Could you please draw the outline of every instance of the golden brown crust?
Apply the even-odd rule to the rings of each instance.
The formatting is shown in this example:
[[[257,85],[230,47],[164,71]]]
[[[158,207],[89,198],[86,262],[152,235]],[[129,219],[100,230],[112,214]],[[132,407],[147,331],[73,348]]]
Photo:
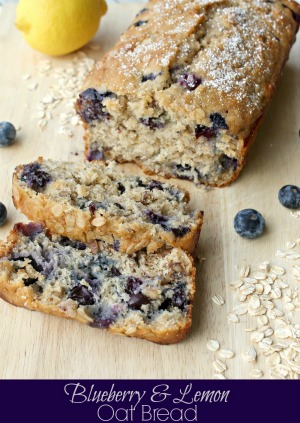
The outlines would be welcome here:
[[[18,279],[13,279],[13,266],[10,261],[0,261],[0,298],[12,305],[33,311],[37,311],[59,317],[75,320],[88,325],[91,323],[92,319],[80,310],[71,306],[65,309],[59,307],[58,305],[41,302],[33,289],[29,286],[25,286],[21,277]],[[195,290],[195,277],[196,271],[193,265],[193,258],[188,256],[191,264],[190,283],[191,287],[190,296],[191,303],[188,307],[187,315],[184,321],[179,321],[171,327],[167,329],[152,326],[145,324],[132,325],[128,324],[124,326],[112,325],[107,329],[111,333],[144,339],[159,344],[170,344],[177,343],[184,339],[190,330],[192,322],[192,306]],[[14,246],[18,241],[20,236],[15,226],[8,238],[6,243],[0,243],[0,259],[9,256]]]
[[[18,176],[22,170],[22,165],[17,167],[13,176],[12,189],[12,197],[15,206],[31,220],[35,222],[42,222],[51,232],[87,243],[107,237],[107,241],[113,241],[112,235],[117,239],[121,241],[120,246],[120,251],[130,254],[146,247],[149,254],[166,245],[177,248],[181,248],[193,255],[198,242],[203,221],[203,212],[199,211],[195,217],[195,225],[193,229],[184,236],[180,238],[174,236],[172,232],[160,231],[159,236],[154,239],[151,226],[148,228],[142,227],[136,222],[124,224],[117,216],[107,218],[105,225],[98,227],[94,226],[92,222],[94,218],[89,211],[84,211],[70,205],[66,208],[61,207],[59,214],[57,212],[57,203],[43,193],[36,193],[24,184],[20,184]],[[39,163],[43,162],[43,158],[38,158]],[[186,198],[190,197],[187,193]]]

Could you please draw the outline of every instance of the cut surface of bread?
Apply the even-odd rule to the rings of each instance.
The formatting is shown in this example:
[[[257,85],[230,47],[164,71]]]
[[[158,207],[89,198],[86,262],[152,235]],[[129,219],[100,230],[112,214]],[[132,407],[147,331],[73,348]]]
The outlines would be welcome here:
[[[76,320],[95,328],[106,329],[113,333],[146,339],[153,342],[164,344],[177,343],[185,337],[191,326],[192,303],[195,289],[195,269],[191,257],[181,249],[167,249],[151,255],[141,251],[130,256],[116,251],[103,241],[95,241],[89,245],[56,235],[50,235],[41,224],[28,224],[18,223],[13,229],[6,244],[0,244],[0,297],[12,304],[29,309]]]
[[[97,63],[87,79],[77,101],[76,108],[86,128],[85,143],[87,160],[114,160],[118,162],[136,162],[146,173],[169,177],[177,177],[212,186],[226,186],[237,177],[245,162],[245,157],[265,114],[278,82],[299,26],[300,18],[300,5],[294,1],[236,0],[151,0],[141,11],[113,48]]]
[[[147,177],[126,175],[116,170],[114,164],[107,167],[90,164],[73,163],[39,159],[38,161],[18,167],[13,178],[13,198],[15,206],[31,220],[44,223],[51,232],[84,242],[88,242],[101,238],[114,245],[115,249],[130,254],[146,247],[149,253],[165,246],[179,247],[193,253],[199,238],[203,212],[197,211],[189,211],[188,206],[189,196],[187,192],[166,183],[153,180]]]

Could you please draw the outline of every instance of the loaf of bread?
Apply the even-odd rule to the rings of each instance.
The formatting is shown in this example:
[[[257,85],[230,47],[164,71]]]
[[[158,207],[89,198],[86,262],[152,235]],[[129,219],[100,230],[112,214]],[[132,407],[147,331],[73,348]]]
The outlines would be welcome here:
[[[31,220],[37,222],[43,222],[51,232],[84,242],[90,242],[94,240],[101,239],[113,245],[116,250],[130,254],[146,247],[149,253],[165,246],[180,247],[193,254],[198,241],[202,220],[202,211],[188,211],[189,196],[187,192],[166,183],[141,176],[130,176],[118,171],[112,162],[109,166],[47,160],[40,159],[38,161],[18,167],[13,177],[13,198],[15,206]]]
[[[192,303],[195,289],[195,270],[191,257],[181,249],[166,249],[154,254],[147,254],[141,251],[131,256],[118,252],[102,241],[95,241],[89,245],[56,235],[51,235],[44,230],[42,225],[31,223],[27,224],[18,223],[11,233],[7,243],[0,245],[0,297],[12,304],[29,309],[76,320],[92,327],[107,329],[113,333],[142,338],[156,343],[165,344],[176,343],[183,339],[191,326]]]
[[[290,0],[151,0],[139,14],[112,50],[108,52],[89,75],[77,102],[76,107],[85,127],[86,156],[87,160],[114,160],[118,162],[134,162],[143,168],[146,173],[185,179],[212,186],[225,186],[235,179],[244,165],[246,153],[256,134],[259,125],[266,111],[295,38],[300,23],[300,5]]]

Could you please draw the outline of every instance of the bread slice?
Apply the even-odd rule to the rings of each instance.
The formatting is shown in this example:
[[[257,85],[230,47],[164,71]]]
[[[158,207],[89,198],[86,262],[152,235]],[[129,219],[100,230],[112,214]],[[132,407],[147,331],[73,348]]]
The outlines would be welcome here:
[[[161,182],[142,176],[128,176],[116,170],[113,163],[109,166],[45,160],[40,158],[38,161],[18,167],[13,177],[13,198],[15,206],[31,220],[44,223],[51,232],[85,242],[90,242],[100,238],[112,244],[116,250],[130,254],[146,247],[149,253],[165,246],[180,247],[192,254],[199,239],[203,213],[199,211],[188,211],[188,205],[189,197],[188,193],[167,183]]]
[[[27,224],[19,223],[13,229],[6,244],[0,244],[0,296],[6,301],[17,306],[79,321],[92,327],[108,329],[112,333],[141,338],[160,344],[169,344],[179,342],[185,337],[191,326],[192,303],[195,290],[195,271],[192,258],[181,249],[165,249],[155,254],[150,254],[140,251],[130,256],[116,251],[103,241],[95,241],[90,245],[46,232],[42,225],[31,223]]]

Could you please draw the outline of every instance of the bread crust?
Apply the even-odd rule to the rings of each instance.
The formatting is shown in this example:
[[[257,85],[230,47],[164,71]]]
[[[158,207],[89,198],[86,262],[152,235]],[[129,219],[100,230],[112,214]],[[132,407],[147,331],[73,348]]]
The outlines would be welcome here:
[[[181,248],[193,255],[198,242],[203,221],[203,211],[198,211],[195,217],[195,225],[193,229],[181,238],[175,237],[172,233],[161,230],[156,238],[154,238],[150,228],[141,227],[137,222],[123,224],[118,216],[108,217],[105,225],[97,227],[92,224],[94,217],[89,211],[84,211],[71,205],[61,210],[59,217],[55,211],[57,203],[43,193],[37,193],[24,185],[19,183],[19,176],[23,169],[23,165],[19,165],[13,175],[12,188],[12,197],[15,206],[31,220],[35,222],[42,222],[51,232],[88,243],[98,239],[105,239],[105,237],[112,242],[114,238],[120,240],[120,251],[130,254],[146,247],[149,254],[166,245],[176,248]],[[70,216],[74,217],[73,222],[73,226],[70,226]],[[40,157],[37,162],[42,163],[44,160]],[[186,192],[186,199],[190,195]]]
[[[66,318],[88,325],[92,324],[92,319],[78,308],[73,307],[63,310],[54,304],[41,303],[31,286],[25,286],[21,278],[17,281],[12,279],[13,269],[13,265],[7,260],[0,260],[0,298],[12,305],[33,311],[37,311],[54,316]],[[191,264],[190,283],[190,296],[191,304],[188,306],[185,319],[178,322],[171,327],[166,329],[152,326],[144,323],[126,322],[122,325],[118,324],[112,324],[107,330],[112,333],[132,337],[144,339],[159,344],[165,345],[177,343],[181,341],[186,337],[190,330],[192,322],[192,306],[195,290],[195,279],[196,271],[193,265],[193,258],[187,254]],[[20,236],[15,225],[8,238],[6,243],[0,242],[0,259],[6,258],[12,251],[15,244],[17,244]]]

